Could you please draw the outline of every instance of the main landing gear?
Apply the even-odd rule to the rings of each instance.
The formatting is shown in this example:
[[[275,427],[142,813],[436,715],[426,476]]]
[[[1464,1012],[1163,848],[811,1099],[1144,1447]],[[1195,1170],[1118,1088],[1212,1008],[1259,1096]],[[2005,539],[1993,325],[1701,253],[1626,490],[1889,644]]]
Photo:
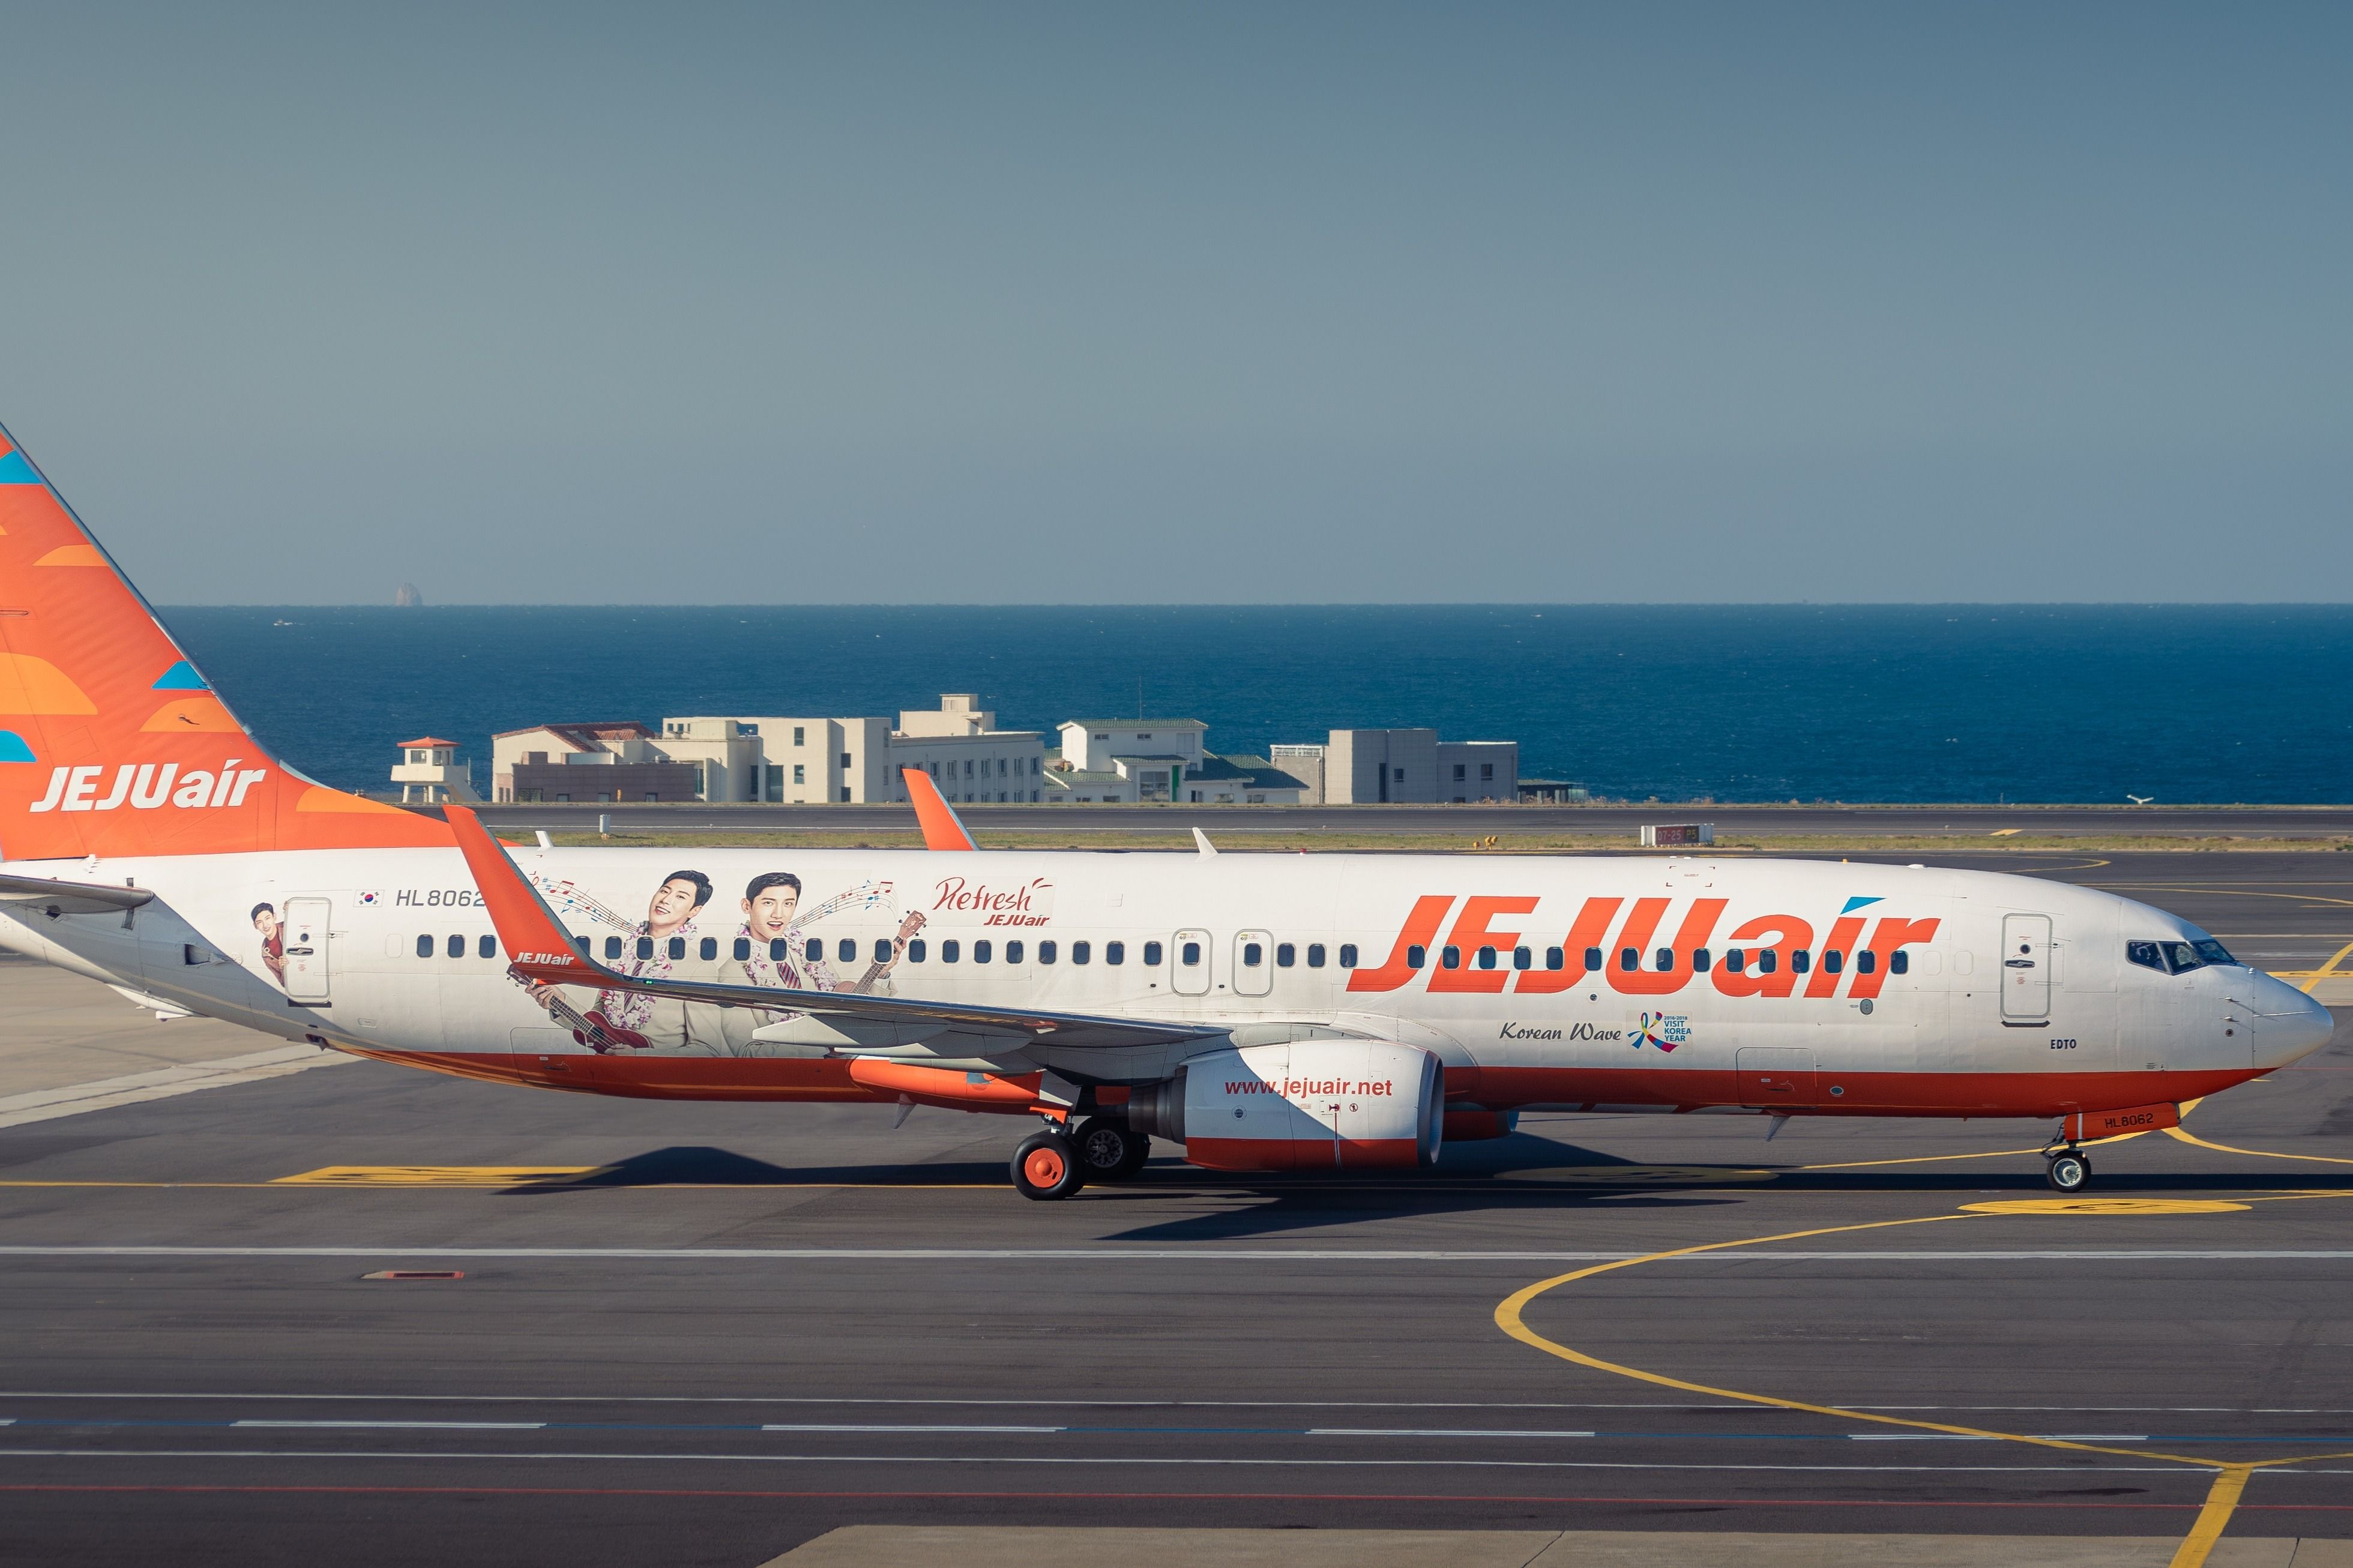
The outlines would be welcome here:
[[[2090,1160],[2080,1149],[2072,1144],[2046,1152],[2046,1178],[2052,1189],[2063,1194],[2073,1194],[2081,1191],[2088,1184],[2092,1173]]]
[[[1084,1121],[1072,1134],[1053,1126],[1032,1134],[1018,1146],[1010,1163],[1013,1184],[1023,1196],[1040,1201],[1056,1200],[1073,1194],[1088,1181],[1123,1181],[1136,1175],[1150,1155],[1150,1138],[1120,1121],[1096,1116]]]

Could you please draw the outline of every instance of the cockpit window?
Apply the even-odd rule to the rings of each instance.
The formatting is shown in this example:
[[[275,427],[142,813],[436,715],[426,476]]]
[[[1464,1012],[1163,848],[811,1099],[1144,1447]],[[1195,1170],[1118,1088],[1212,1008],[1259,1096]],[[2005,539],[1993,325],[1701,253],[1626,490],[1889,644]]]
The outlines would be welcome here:
[[[2177,941],[2158,942],[2133,941],[2126,943],[2128,963],[2176,975],[2212,964],[2234,964],[2239,962],[2218,942],[2210,938],[2191,942]]]

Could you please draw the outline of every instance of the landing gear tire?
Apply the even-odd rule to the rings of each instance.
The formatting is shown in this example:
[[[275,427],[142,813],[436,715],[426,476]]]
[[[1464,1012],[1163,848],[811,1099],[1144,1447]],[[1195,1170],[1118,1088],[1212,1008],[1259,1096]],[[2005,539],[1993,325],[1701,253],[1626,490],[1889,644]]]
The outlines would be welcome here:
[[[2087,1157],[2076,1151],[2062,1151],[2050,1156],[2047,1164],[2046,1175],[2049,1185],[2055,1191],[2064,1194],[2073,1194],[2080,1192],[2087,1185],[2092,1174],[2091,1165]]]
[[[1039,1201],[1059,1200],[1078,1192],[1085,1178],[1082,1163],[1071,1141],[1059,1131],[1046,1131],[1033,1134],[1018,1146],[1009,1165],[1014,1186],[1023,1196]]]
[[[1134,1176],[1149,1156],[1149,1138],[1119,1121],[1098,1116],[1082,1123],[1071,1140],[1086,1181],[1121,1181]]]

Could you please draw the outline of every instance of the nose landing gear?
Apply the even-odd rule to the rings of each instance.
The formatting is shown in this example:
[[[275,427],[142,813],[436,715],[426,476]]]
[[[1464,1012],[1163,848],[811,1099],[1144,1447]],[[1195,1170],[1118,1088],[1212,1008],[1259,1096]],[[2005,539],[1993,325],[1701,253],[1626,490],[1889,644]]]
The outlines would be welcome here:
[[[2046,1178],[2052,1189],[2063,1194],[2071,1194],[2080,1192],[2088,1184],[2092,1173],[2089,1158],[2073,1144],[2046,1152]]]

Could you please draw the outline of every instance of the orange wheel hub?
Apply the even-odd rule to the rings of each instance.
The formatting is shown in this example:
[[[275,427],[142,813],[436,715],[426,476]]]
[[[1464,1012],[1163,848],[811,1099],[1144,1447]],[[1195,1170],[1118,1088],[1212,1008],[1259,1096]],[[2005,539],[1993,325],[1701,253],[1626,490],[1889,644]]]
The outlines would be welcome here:
[[[1024,1163],[1024,1173],[1032,1184],[1041,1188],[1050,1188],[1060,1184],[1065,1174],[1065,1163],[1060,1154],[1051,1148],[1039,1148],[1030,1152]]]

